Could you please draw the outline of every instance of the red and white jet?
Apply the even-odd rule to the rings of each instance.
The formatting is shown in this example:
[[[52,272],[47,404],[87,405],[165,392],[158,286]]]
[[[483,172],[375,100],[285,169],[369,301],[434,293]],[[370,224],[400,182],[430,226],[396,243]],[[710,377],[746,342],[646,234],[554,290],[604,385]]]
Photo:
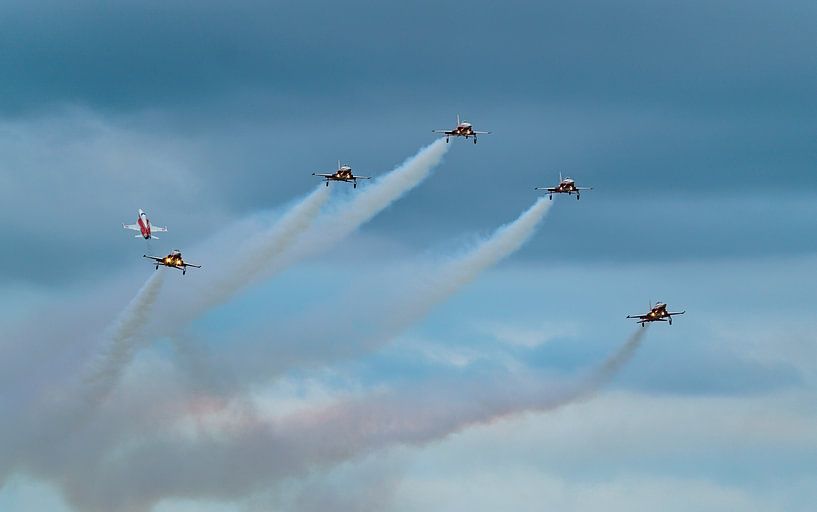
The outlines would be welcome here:
[[[145,239],[159,239],[152,234],[154,232],[167,232],[167,227],[158,227],[152,226],[146,214],[142,209],[138,209],[138,214],[137,223],[129,225],[123,224],[123,228],[136,231],[140,231],[141,235],[135,235],[135,238],[143,237]]]
[[[452,130],[432,130],[433,133],[444,133],[446,136],[446,143],[449,143],[449,137],[464,137],[466,140],[472,136],[475,145],[477,142],[477,134],[489,134],[492,132],[486,131],[475,131],[473,128],[471,123],[465,121],[461,121],[458,113],[457,118],[457,126]]]

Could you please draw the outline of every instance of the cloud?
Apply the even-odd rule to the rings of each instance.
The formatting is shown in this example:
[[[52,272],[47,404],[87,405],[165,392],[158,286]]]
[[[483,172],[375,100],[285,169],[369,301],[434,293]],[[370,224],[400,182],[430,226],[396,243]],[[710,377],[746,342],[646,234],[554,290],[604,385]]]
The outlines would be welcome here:
[[[701,511],[740,510],[761,512],[792,510],[806,510],[802,508],[790,509],[771,496],[759,491],[692,478],[669,478],[658,476],[626,474],[602,481],[576,481],[561,477],[556,473],[538,473],[527,468],[517,468],[499,473],[493,471],[466,469],[464,474],[432,478],[407,478],[399,487],[394,499],[397,504],[392,510],[399,512],[419,511],[431,508],[445,512],[468,509],[477,512],[489,511],[507,507],[520,511],[539,511],[544,505],[566,512],[624,512],[632,510]]]
[[[465,96],[468,104],[486,96],[492,101],[526,98],[612,98],[622,101],[676,101],[688,104],[747,103],[777,89],[800,101],[815,77],[803,69],[813,4],[803,1],[789,2],[789,8],[770,13],[759,6],[694,2],[676,5],[635,0],[612,6],[602,1],[559,6],[513,2],[507,11],[498,12],[490,2],[475,1],[467,11],[426,1],[400,5],[397,10],[359,1],[348,2],[343,8],[333,5],[270,5],[249,1],[226,9],[215,3],[203,3],[192,13],[183,2],[133,4],[101,12],[93,2],[80,2],[68,13],[47,2],[34,6],[19,2],[4,4],[1,27],[6,49],[2,63],[15,80],[3,84],[4,109],[36,108],[44,101],[81,101],[106,108],[202,104],[216,97],[261,89],[292,100],[343,98],[363,105],[379,95],[392,98],[439,97],[443,104]],[[457,30],[466,32],[470,45],[441,54],[439,46]],[[346,15],[344,46],[333,44],[338,18]],[[709,23],[701,25],[700,12],[706,12]],[[736,84],[744,84],[740,94],[734,94]],[[461,87],[465,76],[470,86]]]
[[[539,347],[556,338],[575,336],[578,329],[575,325],[565,324],[558,324],[550,322],[542,322],[534,327],[522,326],[516,323],[481,321],[475,327],[478,332],[488,335],[500,342],[513,347],[531,349]]]

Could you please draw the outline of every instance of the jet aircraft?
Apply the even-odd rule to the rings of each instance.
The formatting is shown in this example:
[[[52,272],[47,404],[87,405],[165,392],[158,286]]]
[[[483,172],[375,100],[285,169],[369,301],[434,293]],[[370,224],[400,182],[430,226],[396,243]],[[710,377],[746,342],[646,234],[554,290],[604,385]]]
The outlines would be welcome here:
[[[152,232],[167,232],[167,227],[160,227],[152,226],[145,211],[141,209],[138,209],[137,223],[128,225],[123,224],[123,228],[138,231],[140,231],[141,235],[135,235],[135,238],[143,237],[145,239],[158,239],[158,237],[154,236]]]
[[[669,325],[672,325],[672,316],[684,314],[686,311],[676,312],[668,312],[666,303],[659,302],[652,306],[648,313],[641,315],[628,315],[627,318],[632,318],[637,319],[637,323],[639,323],[643,326],[647,323],[659,321],[668,321]]]
[[[349,182],[353,183],[353,188],[356,188],[358,179],[371,179],[371,177],[365,176],[355,176],[352,171],[351,167],[347,165],[341,165],[340,161],[338,161],[338,169],[336,172],[329,174],[312,173],[313,176],[323,177],[327,187],[330,181],[341,181],[349,183]]]
[[[559,178],[561,183],[555,187],[536,187],[535,190],[547,190],[549,197],[552,201],[553,194],[566,194],[571,195],[575,193],[578,201],[580,198],[580,192],[586,190],[592,190],[592,187],[576,187],[574,179],[567,177],[563,178],[560,172]]]
[[[433,133],[442,133],[446,135],[446,143],[449,143],[449,137],[464,137],[466,140],[472,137],[475,145],[477,142],[477,135],[482,134],[489,134],[492,132],[486,131],[475,131],[473,128],[471,123],[465,121],[461,121],[458,113],[457,118],[457,126],[451,130],[432,130]]]
[[[186,263],[183,259],[180,250],[173,250],[171,253],[164,257],[158,257],[143,255],[143,257],[154,260],[155,268],[157,271],[160,265],[181,270],[185,275],[187,267],[201,268],[201,265],[197,265]]]

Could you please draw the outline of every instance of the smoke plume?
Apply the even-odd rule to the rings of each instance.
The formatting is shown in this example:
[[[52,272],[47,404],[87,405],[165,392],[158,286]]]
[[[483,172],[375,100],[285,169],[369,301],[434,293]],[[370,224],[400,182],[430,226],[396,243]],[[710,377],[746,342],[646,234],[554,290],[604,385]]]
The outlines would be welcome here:
[[[590,397],[611,379],[631,358],[642,342],[646,329],[640,329],[626,343],[586,376],[572,385],[549,381],[538,375],[503,372],[487,379],[483,375],[463,381],[462,376],[384,392],[373,392],[364,397],[341,401],[320,409],[301,412],[276,420],[265,419],[257,413],[245,410],[227,429],[192,436],[166,431],[113,456],[97,459],[92,466],[65,478],[64,483],[74,505],[86,510],[143,510],[168,497],[189,497],[219,499],[235,499],[289,478],[297,477],[381,450],[400,445],[421,445],[439,440],[470,427],[488,423],[529,411],[544,412]]]
[[[540,198],[514,221],[499,228],[490,236],[465,253],[452,258],[436,271],[432,271],[416,278],[414,289],[408,288],[412,293],[405,295],[405,300],[398,303],[389,316],[389,329],[397,332],[401,331],[427,314],[434,307],[454,294],[472,281],[484,271],[515,252],[529,240],[549,210],[550,202]],[[384,333],[393,336],[396,332]]]
[[[104,399],[116,384],[120,376],[132,358],[143,328],[149,319],[149,315],[161,289],[165,273],[163,269],[153,273],[120,315],[105,337],[107,341],[87,378],[88,391],[92,400],[97,401]]]
[[[442,160],[450,145],[440,139],[423,148],[419,152],[385,175],[376,179],[372,185],[366,187],[346,202],[341,202],[320,218],[305,235],[301,243],[297,244],[281,264],[282,267],[291,262],[326,249],[348,236],[398,199],[421,183]]]
[[[194,309],[193,316],[224,302],[241,289],[248,285],[266,270],[267,266],[283,255],[317,217],[330,195],[326,187],[320,186],[290,209],[284,216],[264,232],[253,237],[245,247],[227,261],[212,286],[208,287]]]
[[[383,346],[429,313],[434,307],[447,299],[478,277],[484,271],[515,252],[529,240],[549,210],[550,202],[542,198],[538,200],[515,220],[503,226],[468,250],[417,272],[402,273],[395,279],[379,279],[388,283],[388,288],[384,290],[381,282],[372,283],[381,289],[374,293],[366,286],[364,294],[356,287],[336,302],[345,306],[340,308],[322,306],[321,310],[308,312],[301,318],[288,321],[285,325],[276,325],[275,330],[242,337],[245,339],[260,338],[271,341],[250,346],[243,350],[221,355],[217,363],[212,361],[209,375],[224,373],[242,376],[242,384],[251,384],[254,379],[265,380],[291,369],[327,363],[364,354]]]

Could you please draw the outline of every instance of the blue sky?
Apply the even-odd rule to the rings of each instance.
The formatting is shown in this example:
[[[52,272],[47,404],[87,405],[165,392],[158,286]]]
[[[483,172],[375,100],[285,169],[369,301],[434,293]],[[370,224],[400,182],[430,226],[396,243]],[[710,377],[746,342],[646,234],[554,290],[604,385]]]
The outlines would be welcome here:
[[[466,4],[343,2],[244,2],[229,6],[208,2],[44,3],[5,2],[0,11],[0,210],[7,220],[0,269],[0,413],[0,510],[128,511],[495,510],[810,510],[817,495],[817,367],[814,307],[817,200],[817,63],[813,53],[817,8],[813,2],[504,2],[473,1]],[[431,129],[450,127],[459,113],[488,134],[475,145],[453,140],[437,164],[413,171],[417,185],[331,187],[324,198],[311,172],[330,172],[338,159],[375,178],[411,168],[433,151]],[[580,200],[557,197],[536,226],[477,265],[463,264],[537,201],[533,188],[557,181],[559,171],[594,189]],[[671,326],[657,324],[611,379],[574,401],[566,391],[585,384],[635,331],[624,318],[658,300],[689,312]],[[153,270],[140,255],[178,248],[203,270],[163,275],[156,303],[139,311],[131,302]],[[139,208],[170,230],[149,246],[121,229]],[[223,282],[266,242],[285,251],[246,271],[249,285],[228,292]],[[114,362],[110,387],[99,403],[84,402],[87,371]],[[311,199],[316,212],[290,223]],[[132,343],[119,360],[113,339]],[[376,194],[397,194],[374,209]],[[333,236],[340,225],[351,227],[349,236]],[[355,221],[366,207],[374,217]]]

